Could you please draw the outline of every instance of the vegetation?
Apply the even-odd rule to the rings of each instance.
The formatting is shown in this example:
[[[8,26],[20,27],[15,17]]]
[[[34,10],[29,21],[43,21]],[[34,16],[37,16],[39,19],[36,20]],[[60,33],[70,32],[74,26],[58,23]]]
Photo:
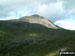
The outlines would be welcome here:
[[[67,51],[67,50],[71,51],[75,50],[75,32],[73,31],[66,30],[62,29],[54,29],[48,28],[42,25],[38,24],[31,23],[19,21],[0,21],[0,56],[58,56],[58,51],[62,50]]]

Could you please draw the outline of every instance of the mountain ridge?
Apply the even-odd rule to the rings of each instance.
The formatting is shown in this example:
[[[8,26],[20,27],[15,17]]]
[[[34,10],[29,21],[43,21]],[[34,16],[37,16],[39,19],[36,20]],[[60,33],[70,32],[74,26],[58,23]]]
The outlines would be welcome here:
[[[25,21],[25,22],[29,22],[29,23],[37,23],[50,28],[49,28],[58,29],[58,27],[49,20],[48,19],[42,16],[35,14],[31,16],[25,16],[18,19],[16,20],[15,21]],[[13,21],[14,21],[14,20]]]

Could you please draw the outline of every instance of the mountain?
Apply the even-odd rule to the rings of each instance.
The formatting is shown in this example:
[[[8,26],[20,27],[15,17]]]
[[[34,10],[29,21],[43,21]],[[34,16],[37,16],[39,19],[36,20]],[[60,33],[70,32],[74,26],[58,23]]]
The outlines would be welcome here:
[[[55,26],[57,25],[55,25],[49,20],[44,17],[40,16],[36,14],[35,14],[31,16],[25,16],[20,18],[18,21],[23,21],[31,23],[37,23],[50,28],[57,29],[59,28]]]
[[[75,49],[75,31],[72,31],[59,28],[57,30],[57,28],[52,22],[47,19],[45,19],[45,18],[38,15],[34,15],[30,16],[27,16],[19,18],[21,19],[10,20],[4,21],[0,21],[0,56],[59,56],[58,52],[62,50],[63,51],[74,51]],[[46,24],[49,24],[50,22],[50,26]],[[44,22],[46,23],[44,24],[43,22]],[[46,20],[44,21],[42,20]]]

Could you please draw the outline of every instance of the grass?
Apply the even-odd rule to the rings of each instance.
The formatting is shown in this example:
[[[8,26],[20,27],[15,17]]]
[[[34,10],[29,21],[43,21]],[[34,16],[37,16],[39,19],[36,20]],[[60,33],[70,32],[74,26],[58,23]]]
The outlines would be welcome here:
[[[7,21],[0,21],[0,56],[58,56],[58,51],[63,50],[66,48],[66,51],[69,51],[67,50],[71,51],[75,50],[75,32],[73,31],[66,30],[62,29],[51,29],[39,24],[33,24],[26,22],[19,21],[17,22],[13,21],[15,22]]]

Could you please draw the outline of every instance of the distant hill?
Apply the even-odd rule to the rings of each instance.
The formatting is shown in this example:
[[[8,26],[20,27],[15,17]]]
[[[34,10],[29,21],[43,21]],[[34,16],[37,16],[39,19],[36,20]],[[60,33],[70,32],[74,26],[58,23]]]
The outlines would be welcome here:
[[[63,51],[74,51],[75,49],[75,31],[73,31],[62,29],[56,26],[50,21],[49,20],[44,18],[44,17],[37,15],[34,15],[30,16],[26,16],[16,20],[15,18],[15,20],[1,21],[0,22],[0,56],[59,56],[58,53],[58,52],[62,50]]]
[[[50,28],[57,29],[59,28],[57,27],[49,20],[42,16],[40,16],[36,14],[35,14],[31,16],[26,16],[19,18],[21,19],[15,20],[18,21],[23,21],[31,23],[37,23]]]

